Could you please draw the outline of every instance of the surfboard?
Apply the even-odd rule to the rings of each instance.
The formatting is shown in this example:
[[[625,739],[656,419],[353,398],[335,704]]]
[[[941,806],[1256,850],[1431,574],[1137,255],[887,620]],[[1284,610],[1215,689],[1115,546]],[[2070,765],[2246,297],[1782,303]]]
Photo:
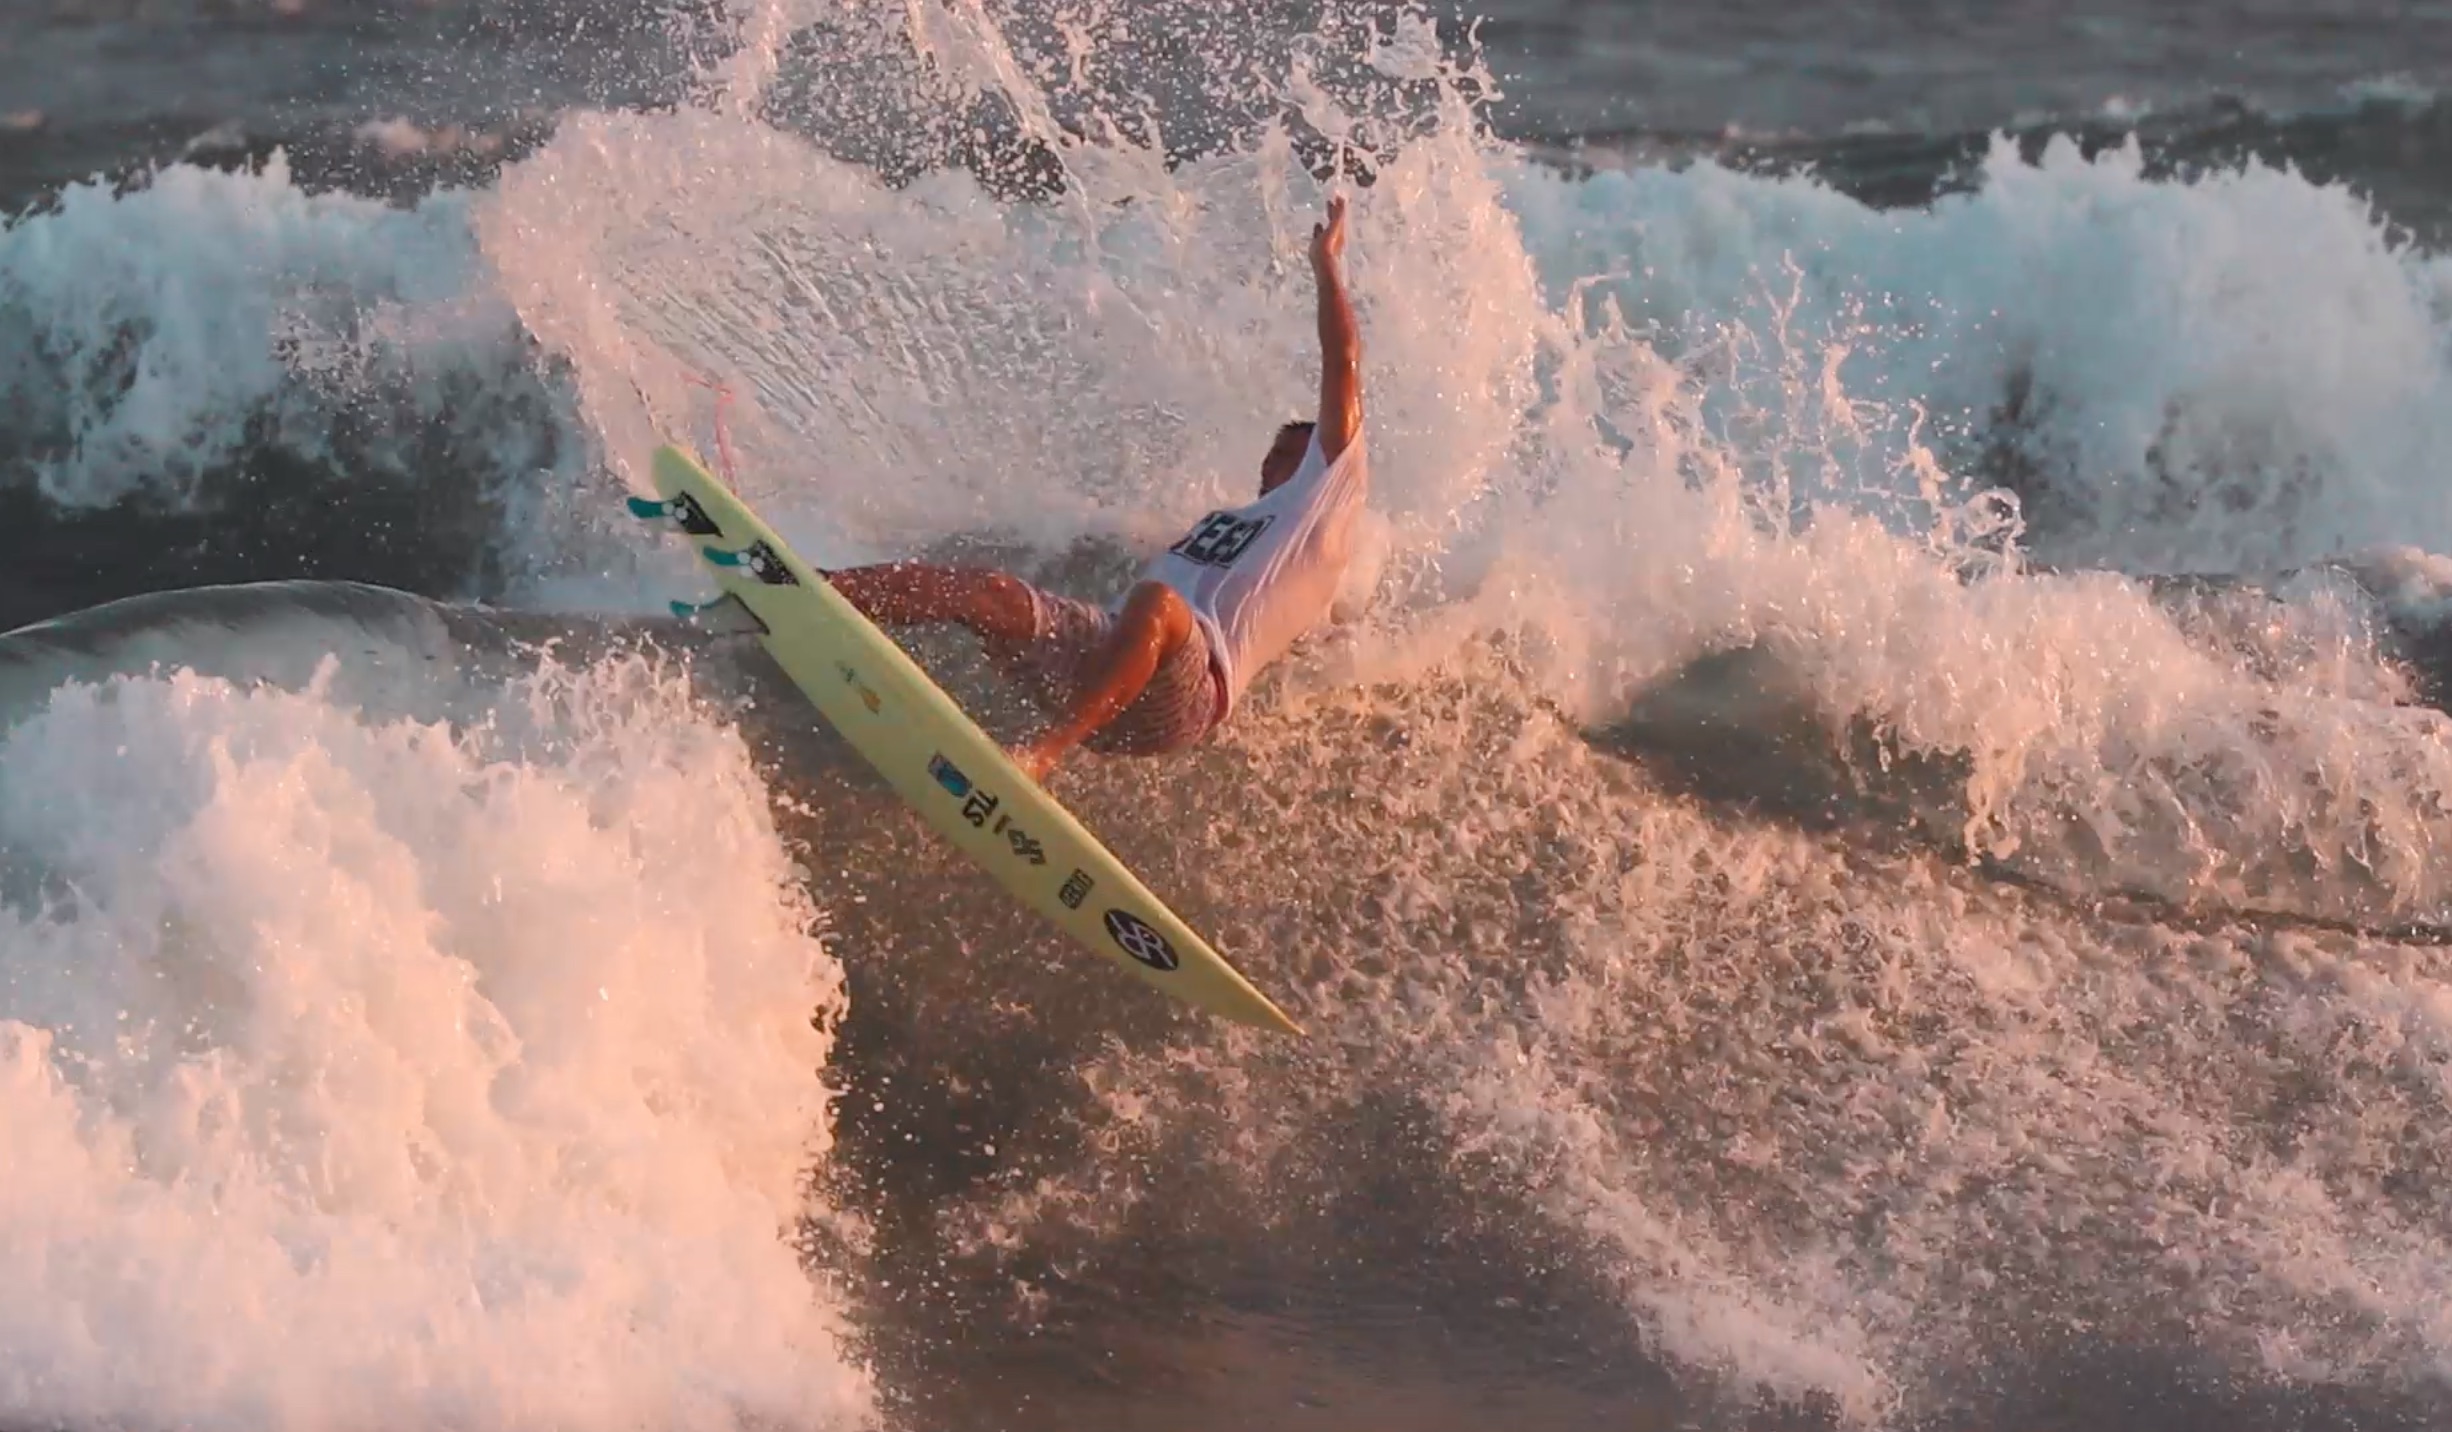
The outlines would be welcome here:
[[[661,501],[632,500],[635,514],[672,521],[700,549],[727,597],[754,618],[762,645],[822,716],[920,817],[1021,903],[1088,949],[1173,998],[1232,1021],[1296,1035],[1302,1030],[1155,895],[1069,811],[1026,773],[900,648],[801,558],[741,499],[682,448],[666,445],[654,455],[653,476]]]

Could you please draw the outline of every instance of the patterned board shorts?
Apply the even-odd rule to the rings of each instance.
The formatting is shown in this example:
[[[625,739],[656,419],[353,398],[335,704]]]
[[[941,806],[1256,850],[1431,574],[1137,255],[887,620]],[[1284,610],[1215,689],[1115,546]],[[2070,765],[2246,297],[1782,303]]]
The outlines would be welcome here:
[[[1181,750],[1199,742],[1217,723],[1223,697],[1204,630],[1195,625],[1189,638],[1164,659],[1139,697],[1084,743],[1088,749],[1105,754],[1148,756]],[[1026,646],[987,642],[987,653],[1002,673],[1051,716],[1069,708],[1081,689],[1083,672],[1114,626],[1115,615],[1089,603],[1033,590],[1036,639]]]

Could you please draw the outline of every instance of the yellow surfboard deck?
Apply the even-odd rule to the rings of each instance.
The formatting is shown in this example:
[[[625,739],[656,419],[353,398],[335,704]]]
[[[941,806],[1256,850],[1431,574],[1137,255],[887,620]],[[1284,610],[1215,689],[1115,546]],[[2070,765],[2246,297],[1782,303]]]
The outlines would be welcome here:
[[[764,624],[763,646],[824,717],[921,817],[1023,903],[1089,949],[1176,999],[1230,1020],[1297,1035],[1302,1031],[1151,892],[1069,812],[1018,767],[911,658],[795,554],[747,505],[686,452],[668,445],[655,453],[653,479],[672,519],[716,565],[711,568],[724,590]]]

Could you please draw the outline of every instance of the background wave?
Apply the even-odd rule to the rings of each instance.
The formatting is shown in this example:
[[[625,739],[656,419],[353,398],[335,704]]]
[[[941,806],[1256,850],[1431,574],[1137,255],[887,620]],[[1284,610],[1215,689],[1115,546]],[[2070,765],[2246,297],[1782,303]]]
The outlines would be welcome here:
[[[1845,162],[1874,141],[1823,128],[1782,165],[1730,149],[1578,167],[1491,110],[1489,67],[1421,13],[1279,18],[1256,42],[1095,7],[998,11],[761,10],[727,18],[663,108],[596,96],[389,203],[272,162],[67,188],[0,234],[0,471],[27,515],[3,537],[18,619],[199,582],[348,575],[425,595],[309,583],[159,595],[0,638],[7,1141],[44,1171],[6,1193],[20,1286],[0,1356],[34,1372],[0,1407],[26,1421],[323,1425],[369,1387],[418,1420],[913,1425],[1586,1425],[1603,1416],[1864,1424],[2291,1425],[2441,1412],[2445,996],[2431,931],[2446,923],[2442,460],[2452,288],[2425,226],[2297,158],[2333,120],[2277,106],[2270,149],[2219,150],[2220,116],[1999,139],[1907,208]],[[972,882],[865,778],[751,651],[639,616],[704,588],[681,550],[640,539],[616,503],[661,435],[707,444],[721,384],[748,494],[817,562],[916,552],[1000,559],[1085,596],[1110,593],[1149,543],[1248,485],[1270,428],[1310,400],[1306,230],[1330,181],[1353,189],[1380,521],[1345,624],[1276,676],[1226,738],[1167,768],[1084,762],[1061,792],[1318,1035],[1290,1046],[1195,1022],[1077,960]],[[2342,120],[2424,141],[2435,105],[2417,81]],[[921,653],[958,691],[995,705],[970,651],[929,637]]]

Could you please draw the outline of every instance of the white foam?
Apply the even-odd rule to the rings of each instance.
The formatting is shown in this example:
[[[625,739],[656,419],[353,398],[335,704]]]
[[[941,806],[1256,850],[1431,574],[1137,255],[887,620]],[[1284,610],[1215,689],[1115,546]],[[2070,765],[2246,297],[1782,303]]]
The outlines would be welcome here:
[[[1606,285],[1630,315],[1656,322],[1687,352],[1739,336],[1767,352],[1799,348],[1840,358],[1834,376],[1854,400],[1887,403],[1894,421],[1874,437],[1893,466],[1906,454],[1910,403],[1929,414],[1928,442],[1989,428],[2020,374],[2032,381],[2014,451],[2056,494],[2041,554],[2059,562],[2180,570],[2272,570],[2391,540],[2452,548],[2452,503],[2420,476],[2452,440],[2452,361],[2443,344],[2452,264],[2397,246],[2387,223],[2351,191],[2259,165],[2182,182],[2149,181],[2135,145],[2085,159],[2072,141],[2056,140],[2030,165],[2004,140],[1986,157],[1975,193],[1944,198],[1927,211],[1875,212],[1808,180],[1768,181],[1712,168],[1601,174],[1578,182],[1532,173],[1510,189],[1553,286],[1615,271],[1626,276]]]
[[[2377,105],[2418,112],[2438,102],[2444,95],[2440,89],[2405,72],[2374,75],[2339,86],[2340,98],[2353,105]]]
[[[503,142],[501,134],[449,124],[427,128],[402,116],[362,122],[353,132],[356,138],[391,159],[407,159],[420,156],[462,153],[482,156],[499,152]]]
[[[2452,896],[2426,863],[2433,793],[2452,782],[2426,722],[2374,706],[2392,688],[2348,628],[2306,661],[2277,721],[2268,676],[2185,631],[2124,580],[2020,576],[2016,509],[1952,470],[1945,416],[1996,402],[2021,367],[2049,394],[2027,445],[2100,482],[2051,544],[2110,562],[2152,546],[2219,566],[2324,556],[2374,532],[2424,530],[2424,495],[2389,502],[2377,485],[2451,439],[2425,260],[2395,251],[2348,197],[2266,170],[2178,185],[2144,180],[2133,155],[1994,155],[1983,191],[1928,214],[1878,214],[1822,187],[1706,169],[1566,179],[1447,131],[1408,146],[1356,200],[1355,284],[1363,306],[1389,632],[1344,654],[1337,675],[1413,673],[1496,625],[1531,635],[1553,682],[1603,716],[1633,688],[1719,645],[1784,642],[1836,724],[1866,716],[1913,745],[1974,758],[1968,843],[2079,884],[2108,880],[2185,898],[2266,896],[2334,919],[2427,916]],[[822,563],[900,555],[945,536],[997,530],[1052,548],[1088,532],[1147,546],[1241,489],[1243,453],[1307,399],[1315,360],[1299,246],[1317,191],[1282,142],[1163,173],[1122,154],[1075,158],[1081,190],[1047,206],[998,204],[958,173],[895,190],[784,135],[688,115],[584,118],[506,179],[480,217],[485,240],[532,329],[569,355],[610,452],[642,455],[662,433],[707,434],[703,374],[735,389],[733,433],[749,488]],[[2192,423],[2243,453],[2236,417],[2277,441],[2206,478],[2272,502],[2195,502],[2157,525],[2138,516],[2148,448],[2183,472]],[[2289,312],[2339,299],[2377,312],[2361,329],[2286,322],[2326,356],[2302,359],[2278,342]],[[2313,484],[2256,465],[2320,448],[2351,466]],[[2384,852],[2344,862],[2332,847],[2365,839],[2362,802],[2383,811]],[[2344,257],[2311,280],[2277,232]]]
[[[46,497],[65,506],[102,506],[136,491],[174,505],[192,502],[201,476],[267,440],[309,461],[329,456],[339,413],[355,404],[407,404],[417,445],[431,445],[433,426],[503,421],[503,409],[472,394],[448,403],[454,373],[499,379],[520,361],[511,312],[490,289],[467,228],[465,199],[445,192],[406,209],[344,194],[308,194],[296,187],[278,154],[256,171],[227,172],[177,164],[130,194],[100,182],[70,186],[51,210],[0,225],[0,352],[0,401],[12,410],[12,434]],[[533,465],[536,434],[511,424],[478,440],[500,447],[499,467],[517,473]]]
[[[292,691],[177,673],[67,686],[0,740],[0,1144],[1,1418],[19,1423],[310,1429],[375,1420],[478,1428],[846,1426],[861,1418],[868,1393],[792,1247],[801,1175],[827,1148],[823,1074],[829,1043],[810,1016],[840,1008],[840,983],[738,739],[694,712],[674,676],[618,661],[508,689],[488,723],[449,729],[342,704],[325,681]]]
[[[2451,776],[2435,715],[2380,705],[2399,691],[2336,594],[2307,585],[2265,622],[2273,638],[2209,641],[2171,618],[2138,585],[2109,574],[2027,575],[2015,547],[2021,524],[1964,473],[1966,414],[2005,394],[2013,367],[2036,374],[2035,417],[2020,442],[2062,487],[2045,550],[2089,563],[2261,569],[2346,553],[2395,530],[2452,547],[2442,496],[2413,478],[2452,449],[2439,291],[2452,267],[2389,246],[2378,223],[2348,195],[2263,169],[2182,184],[2145,181],[2132,152],[2086,162],[2064,145],[2033,165],[1996,151],[1981,191],[1922,214],[1876,214],[1805,181],[1760,181],[1709,169],[1566,180],[1529,174],[1514,189],[1556,291],[1603,271],[1631,231],[1636,253],[1557,362],[1579,384],[1541,418],[1544,473],[1502,517],[1513,549],[1484,620],[1526,625],[1524,591],[1599,715],[1631,688],[1712,647],[1769,641],[1805,675],[1834,727],[1861,717],[1917,746],[1971,759],[1969,845],[2085,887],[2137,885],[2180,900],[2268,905],[2358,921],[2437,917],[2452,895],[2430,858]],[[1593,454],[1582,435],[1596,418],[1624,437],[1623,452]],[[2173,476],[2168,485],[2146,472],[2149,449]],[[2310,274],[2302,249],[2335,256]]]
[[[1072,1177],[982,1204],[980,1237],[1065,1246],[1064,1231],[1112,1237],[1122,1179],[1148,1209],[1212,1197],[1232,1213],[1294,1220],[1362,1193],[1401,1218],[1418,1135],[1387,1109],[1394,1090],[1431,1111],[1445,1138],[1425,1201],[1507,1235],[1545,1273],[1563,1255],[1621,1293],[1642,1350],[1735,1391],[1839,1412],[1847,1425],[1901,1426],[1960,1411],[1964,1375],[2026,1364],[2036,1344],[2123,1348],[2182,1329],[2195,1358],[2259,1374],[2387,1388],[2442,1376],[2447,1245],[2426,1173],[2441,1155],[2451,997],[2436,952],[2374,939],[2158,928],[2007,890],[1915,852],[1884,854],[1672,800],[1534,710],[1486,658],[1400,693],[1324,696],[1306,713],[1256,713],[1257,739],[1310,745],[1270,770],[1277,798],[1322,814],[1264,841],[1204,846],[1199,870],[1221,892],[1269,888],[1272,908],[1220,899],[1212,933],[1227,949],[1268,950],[1283,907],[1304,911],[1299,950],[1263,959],[1262,978],[1292,991],[1319,1036],[1307,1045],[1111,1051],[1084,1078],[1103,1099],[1083,1140],[1108,1155]],[[1249,749],[1198,757],[1168,773],[1169,787],[1215,801],[1240,779]],[[1407,738],[1353,751],[1358,732],[1389,729]]]
[[[357,138],[394,157],[402,157],[425,153],[436,146],[436,137],[420,126],[404,117],[364,121],[354,132]]]
[[[636,469],[655,440],[676,433],[711,451],[710,402],[691,377],[725,382],[744,484],[819,562],[897,553],[945,536],[995,530],[1053,547],[1086,533],[1152,541],[1213,505],[1248,494],[1273,427],[1316,404],[1317,362],[1303,252],[1319,196],[1281,136],[1253,155],[1200,164],[1172,176],[1129,149],[1070,155],[1084,192],[1044,207],[998,204],[965,174],[940,172],[897,190],[788,136],[704,114],[573,117],[544,152],[510,170],[478,219],[483,241],[530,330],[575,361],[577,382],[612,461]],[[1512,230],[1496,183],[1470,148],[1422,146],[1366,199],[1351,258],[1372,342],[1375,406],[1393,419],[1375,435],[1382,511],[1435,530],[1504,453],[1530,380],[1537,296],[1472,308],[1398,300],[1414,284],[1484,292],[1493,236]]]

